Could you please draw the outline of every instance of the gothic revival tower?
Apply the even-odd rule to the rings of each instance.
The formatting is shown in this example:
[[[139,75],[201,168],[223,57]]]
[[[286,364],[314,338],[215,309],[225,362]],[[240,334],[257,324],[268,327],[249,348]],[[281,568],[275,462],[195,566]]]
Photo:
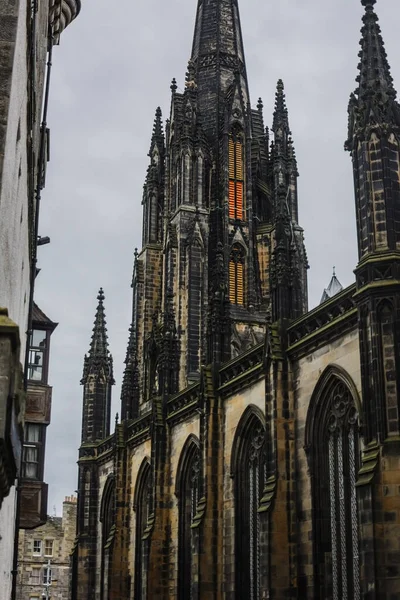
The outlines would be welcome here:
[[[95,462],[96,452],[96,445],[110,435],[111,388],[114,383],[112,357],[109,352],[104,306],[104,294],[101,288],[98,295],[98,302],[89,352],[85,357],[84,362],[83,376],[81,382],[84,387],[83,396],[82,431],[81,447],[79,451],[78,500],[78,521],[77,528],[79,539],[79,553],[74,553],[73,564],[73,574],[74,598],[78,599],[93,600],[97,599],[95,588],[96,576],[97,530],[99,491],[99,478]]]
[[[111,390],[114,383],[113,376],[113,363],[108,347],[108,341],[104,308],[104,294],[101,288],[98,297],[98,303],[89,352],[85,357],[83,374],[81,383],[84,387],[82,427],[82,443],[88,443],[103,439],[109,435],[110,431]]]
[[[174,78],[171,87],[171,107],[164,134],[160,108],[156,113],[149,155],[150,163],[144,188],[143,205],[143,250],[136,256],[133,281],[133,315],[122,401],[122,415],[137,415],[152,395],[161,394],[161,364],[168,364],[178,376],[167,385],[169,394],[199,380],[202,364],[225,362],[256,344],[264,337],[266,313],[271,310],[276,320],[291,320],[307,310],[307,264],[302,231],[298,224],[297,183],[298,175],[282,81],[278,83],[273,129],[275,140],[269,148],[269,132],[265,129],[261,99],[255,109],[251,109],[237,0],[199,0],[192,51],[188,66],[184,91],[180,92]],[[167,318],[169,343],[165,344]]]
[[[398,384],[399,352],[397,340],[400,333],[399,309],[400,247],[400,159],[399,151],[400,112],[377,17],[373,7],[377,0],[362,0],[365,10],[362,33],[358,86],[356,92],[351,96],[349,108],[349,137],[346,148],[352,152],[355,186],[359,260],[356,272],[357,278],[357,296],[360,315],[360,329],[367,441],[383,441],[400,435],[400,427],[398,397]]]
[[[354,172],[359,261],[356,271],[357,290],[356,295],[359,314],[360,349],[364,424],[367,449],[364,459],[366,465],[374,452],[376,467],[380,466],[372,487],[360,487],[361,502],[371,520],[363,523],[362,536],[369,542],[362,547],[363,568],[369,589],[375,594],[362,597],[381,598],[383,590],[391,591],[394,597],[399,593],[397,556],[382,550],[389,547],[380,537],[395,535],[398,519],[392,518],[400,508],[398,496],[394,499],[385,483],[399,484],[397,451],[400,434],[399,388],[400,351],[399,347],[400,325],[400,111],[374,5],[377,0],[361,0],[365,10],[363,19],[358,86],[350,100],[349,111],[349,135],[346,147],[351,153]],[[393,581],[383,583],[386,573],[393,573]]]

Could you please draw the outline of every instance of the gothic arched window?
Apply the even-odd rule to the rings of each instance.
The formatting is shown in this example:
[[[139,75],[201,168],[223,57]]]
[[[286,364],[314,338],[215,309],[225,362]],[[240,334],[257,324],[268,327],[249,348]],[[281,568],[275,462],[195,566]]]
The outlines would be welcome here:
[[[101,502],[100,513],[100,519],[102,527],[102,541],[101,548],[102,552],[101,561],[101,600],[108,600],[109,596],[109,583],[111,574],[112,560],[112,555],[115,527],[114,528],[115,516],[115,480],[113,475],[110,475],[107,480],[104,489]]]
[[[261,573],[260,569],[261,557],[260,515],[258,511],[262,497],[266,476],[266,453],[264,417],[260,410],[255,407],[249,407],[243,416],[238,427],[234,444],[232,463],[234,480],[235,508],[235,553],[236,591],[235,595],[236,599],[260,600]]]
[[[229,299],[232,304],[244,305],[244,298],[245,294],[244,289],[244,279],[245,253],[243,247],[239,244],[234,244],[232,248],[229,263]]]
[[[360,587],[360,571],[357,498],[356,493],[356,478],[359,460],[359,444],[358,417],[355,399],[357,395],[356,388],[345,372],[336,367],[328,367],[327,371],[323,374],[311,400],[306,433],[306,446],[310,452],[313,504],[314,556],[316,591],[318,597],[328,600],[359,600],[361,596]]]
[[[135,564],[134,587],[134,600],[143,600],[147,597],[145,593],[146,585],[145,541],[144,537],[150,514],[151,480],[151,469],[149,461],[145,459],[142,464],[139,471],[135,488],[135,495],[134,506],[136,513],[135,542]]]
[[[178,600],[191,600],[192,596],[192,582],[194,579],[192,571],[192,526],[194,518],[196,514],[199,497],[199,484],[200,458],[199,441],[192,435],[187,441],[182,452],[178,469],[177,484],[177,490],[179,513],[178,550]]]
[[[240,136],[234,135],[229,136],[229,202],[229,219],[244,220],[244,169],[243,148],[243,144]]]

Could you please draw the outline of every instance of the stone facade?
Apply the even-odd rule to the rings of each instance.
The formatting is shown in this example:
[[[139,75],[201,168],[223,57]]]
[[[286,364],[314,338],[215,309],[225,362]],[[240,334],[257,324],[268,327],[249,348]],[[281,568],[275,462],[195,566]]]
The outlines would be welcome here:
[[[3,384],[0,390],[0,588],[5,598],[10,598],[12,586],[15,594],[15,576],[12,582],[13,563],[17,559],[14,544],[17,506],[16,479],[21,464],[24,412],[24,385],[23,368],[28,340],[25,332],[30,330],[33,302],[33,290],[36,273],[36,249],[38,241],[38,216],[41,192],[45,183],[45,174],[47,129],[42,109],[45,95],[46,61],[48,52],[59,39],[60,32],[79,12],[81,0],[41,1],[18,0],[2,2],[0,8],[0,215],[0,365]],[[49,41],[49,30],[54,34]]]
[[[65,497],[62,517],[48,516],[45,524],[33,530],[25,530],[20,534],[18,560],[18,579],[16,600],[41,599],[48,583],[49,597],[55,600],[68,600],[70,584],[70,555],[73,549],[76,533],[77,502],[76,497]],[[49,580],[47,577],[47,569],[50,564],[51,576]]]
[[[400,597],[399,538],[400,493],[399,396],[400,334],[398,252],[400,241],[400,171],[399,167],[400,111],[374,7],[376,0],[361,0],[364,7],[358,86],[350,101],[348,149],[353,159],[359,254],[355,284],[343,290],[334,275],[319,307],[307,311],[307,260],[298,219],[297,168],[282,81],[278,82],[271,140],[265,130],[262,101],[251,111],[237,0],[198,0],[193,50],[182,95],[173,80],[171,111],[164,133],[160,109],[156,111],[144,197],[143,250],[134,257],[133,312],[121,398],[121,420],[110,433],[110,393],[113,377],[104,316],[104,296],[101,289],[90,351],[85,358],[82,443],[79,452],[78,535],[73,555],[72,600],[162,599],[195,600],[251,600],[296,598],[314,600],[393,600]]]

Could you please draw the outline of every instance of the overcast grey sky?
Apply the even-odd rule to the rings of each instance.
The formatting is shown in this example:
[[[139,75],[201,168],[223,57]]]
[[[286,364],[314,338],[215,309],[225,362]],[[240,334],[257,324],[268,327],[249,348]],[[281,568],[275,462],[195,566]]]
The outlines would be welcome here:
[[[160,104],[165,118],[169,115],[170,83],[174,76],[182,89],[191,46],[197,0],[117,0],[82,0],[81,16],[62,35],[60,47],[55,49],[49,121],[52,135],[51,158],[41,211],[40,234],[51,236],[51,244],[38,249],[41,271],[37,281],[36,300],[49,317],[60,323],[52,338],[50,383],[54,386],[52,420],[48,433],[45,480],[50,484],[49,512],[60,511],[62,499],[77,487],[77,451],[80,441],[82,394],[80,382],[84,355],[89,346],[99,286],[104,286],[109,336],[117,383],[121,378],[131,314],[131,278],[134,247],[141,247],[141,198],[155,108]],[[304,228],[310,266],[309,277],[310,307],[317,305],[334,267],[343,286],[352,283],[357,256],[351,159],[342,149],[347,133],[347,102],[354,88],[357,70],[362,8],[360,0],[239,0],[252,105],[256,106],[259,95],[263,98],[266,122],[271,125],[276,81],[281,77],[285,83],[290,120],[300,169],[299,194],[300,223]],[[400,0],[378,0],[377,9],[396,86],[400,91]],[[119,385],[114,388],[114,414],[119,408]]]

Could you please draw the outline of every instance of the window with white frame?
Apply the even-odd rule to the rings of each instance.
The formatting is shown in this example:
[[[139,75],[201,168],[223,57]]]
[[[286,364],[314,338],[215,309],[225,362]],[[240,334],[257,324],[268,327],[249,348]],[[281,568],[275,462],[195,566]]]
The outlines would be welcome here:
[[[53,540],[51,539],[47,539],[45,540],[45,544],[44,555],[47,557],[52,557],[53,555]]]
[[[41,556],[42,552],[42,540],[34,540],[33,543],[33,554],[37,556]]]
[[[44,585],[48,585],[51,584],[52,578],[52,571],[50,567],[46,566],[43,570],[43,583]]]

